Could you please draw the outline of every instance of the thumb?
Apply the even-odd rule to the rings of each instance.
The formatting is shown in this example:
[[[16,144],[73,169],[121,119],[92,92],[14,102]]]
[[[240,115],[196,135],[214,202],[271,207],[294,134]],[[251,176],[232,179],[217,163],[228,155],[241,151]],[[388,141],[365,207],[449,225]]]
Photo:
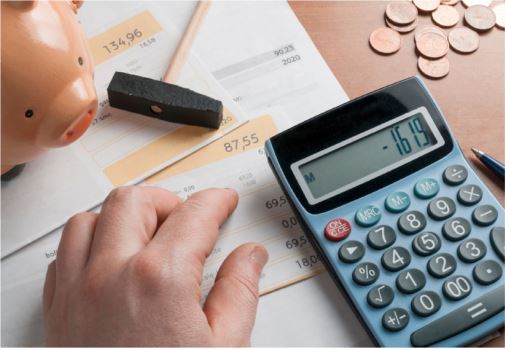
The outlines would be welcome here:
[[[236,248],[225,260],[219,270],[214,285],[207,298],[204,308],[209,323],[216,338],[216,342],[221,346],[246,346],[250,344],[250,338],[255,319],[258,300],[258,284],[261,272],[268,259],[268,254],[265,248],[260,245],[249,243]]]

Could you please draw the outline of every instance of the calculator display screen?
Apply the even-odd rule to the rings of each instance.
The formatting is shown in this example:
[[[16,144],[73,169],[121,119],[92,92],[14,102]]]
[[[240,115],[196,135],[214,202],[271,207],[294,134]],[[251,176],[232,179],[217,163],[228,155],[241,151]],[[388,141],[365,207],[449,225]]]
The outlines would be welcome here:
[[[348,190],[409,162],[442,145],[444,141],[426,110],[411,112],[382,124],[331,147],[299,161],[293,169],[298,180],[310,204],[316,203]]]

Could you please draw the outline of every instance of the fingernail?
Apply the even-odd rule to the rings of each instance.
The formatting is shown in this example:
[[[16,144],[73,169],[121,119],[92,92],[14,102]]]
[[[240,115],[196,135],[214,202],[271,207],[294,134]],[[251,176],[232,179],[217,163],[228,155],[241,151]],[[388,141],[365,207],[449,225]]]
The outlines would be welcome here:
[[[269,257],[268,253],[264,247],[260,246],[255,246],[251,252],[250,255],[251,262],[252,261],[258,264],[262,267],[264,267],[267,262]]]

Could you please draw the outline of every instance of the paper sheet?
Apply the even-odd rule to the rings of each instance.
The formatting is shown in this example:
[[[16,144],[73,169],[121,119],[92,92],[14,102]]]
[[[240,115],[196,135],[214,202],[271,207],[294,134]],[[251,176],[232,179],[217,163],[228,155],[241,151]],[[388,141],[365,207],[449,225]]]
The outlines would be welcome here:
[[[223,101],[225,109],[222,127],[217,131],[199,127],[178,125],[111,108],[108,104],[106,89],[115,71],[123,71],[157,79],[162,76],[177,42],[176,30],[164,28],[155,14],[156,10],[148,4],[128,3],[115,12],[112,23],[101,21],[102,17],[88,14],[100,11],[102,3],[88,3],[82,10],[83,25],[90,39],[90,44],[96,62],[95,79],[99,101],[99,107],[92,125],[80,139],[69,147],[53,151],[28,165],[18,178],[9,182],[2,182],[2,258],[63,224],[74,213],[90,209],[102,202],[105,196],[113,187],[137,182],[195,151],[237,127],[245,119],[242,112],[197,58],[191,54],[182,70],[179,84]]]

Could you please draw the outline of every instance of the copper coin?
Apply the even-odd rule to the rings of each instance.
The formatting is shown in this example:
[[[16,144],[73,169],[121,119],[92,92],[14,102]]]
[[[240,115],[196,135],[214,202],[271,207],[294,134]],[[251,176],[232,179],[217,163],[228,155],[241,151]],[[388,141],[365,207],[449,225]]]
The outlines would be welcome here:
[[[418,13],[417,9],[411,2],[407,1],[394,1],[396,2],[389,3],[386,8],[386,15],[390,21],[396,24],[401,25],[406,25],[412,23],[417,17]]]
[[[492,9],[495,14],[496,18],[496,26],[502,29],[505,29],[505,3],[500,3],[502,4],[495,5]]]
[[[449,45],[446,37],[442,34],[435,32],[429,31],[423,33],[419,35],[416,42],[416,46],[420,54],[427,58],[434,59],[440,58],[446,55],[449,49]]]
[[[421,72],[428,77],[437,79],[446,76],[449,72],[450,66],[448,58],[446,57],[434,60],[425,58],[421,56],[418,59],[418,67]]]
[[[385,19],[385,21],[388,27],[389,27],[393,29],[402,34],[408,33],[414,30],[417,26],[418,22],[417,18],[410,24],[402,26],[401,25],[397,25],[389,20],[386,16]]]
[[[449,43],[452,48],[456,51],[463,53],[469,53],[473,52],[477,50],[479,46],[479,35],[474,31],[468,28],[464,27],[458,27],[451,30],[448,36]]]
[[[460,17],[458,11],[454,7],[447,5],[440,5],[432,14],[432,18],[434,22],[440,26],[445,27],[451,27],[455,25],[459,22]]]
[[[449,5],[453,6],[460,2],[460,0],[441,0],[441,4],[445,5]]]
[[[432,26],[427,26],[417,30],[414,36],[415,41],[417,42],[420,35],[426,32],[434,32],[442,34],[446,39],[447,37],[444,31],[438,27]]]
[[[475,5],[479,5],[488,6],[492,3],[492,0],[462,0],[463,3],[466,7],[470,7]]]
[[[441,2],[441,0],[413,0],[414,5],[421,11],[426,12],[431,12],[437,9]]]
[[[386,54],[391,54],[396,52],[400,49],[401,45],[401,38],[399,33],[389,28],[385,27],[382,27],[375,30],[371,33],[369,41],[372,48],[381,53]]]
[[[496,21],[496,17],[494,12],[490,8],[483,5],[475,5],[466,9],[464,17],[467,24],[474,29],[479,31],[483,31],[491,29],[495,25]]]

